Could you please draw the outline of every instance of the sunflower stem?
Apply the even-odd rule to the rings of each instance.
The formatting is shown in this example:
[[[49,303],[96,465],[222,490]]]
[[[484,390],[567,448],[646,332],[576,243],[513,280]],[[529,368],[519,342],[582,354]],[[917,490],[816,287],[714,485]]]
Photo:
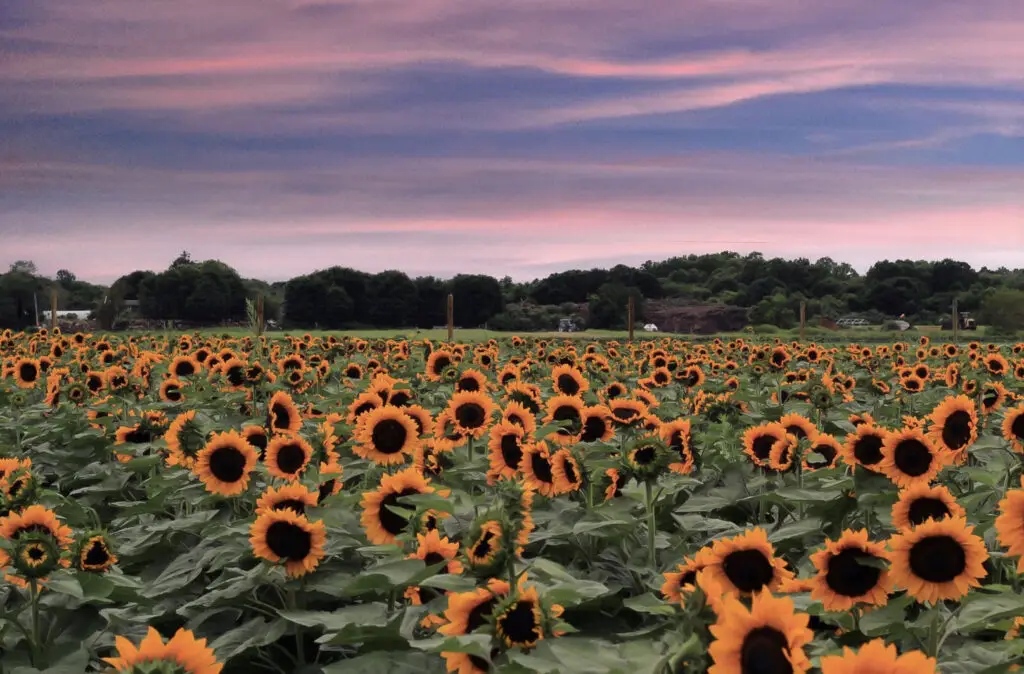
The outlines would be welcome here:
[[[41,648],[40,635],[39,590],[37,579],[33,578],[30,585],[31,617],[31,622],[32,644],[31,648],[32,656],[32,665],[38,669],[45,669],[46,665],[44,661],[43,652]]]
[[[306,660],[304,646],[302,638],[302,626],[296,623],[293,626],[293,632],[295,641],[297,661],[299,665],[306,665]],[[295,588],[289,588],[287,592],[286,599],[287,608],[291,610],[297,610],[299,605],[297,594]]]
[[[937,658],[937,652],[939,647],[941,616],[941,603],[936,602],[932,610],[932,618],[927,649],[927,655]]]
[[[657,565],[656,554],[656,538],[655,519],[654,500],[650,481],[645,481],[646,512],[647,520],[647,530],[649,561],[652,568],[656,570]]]

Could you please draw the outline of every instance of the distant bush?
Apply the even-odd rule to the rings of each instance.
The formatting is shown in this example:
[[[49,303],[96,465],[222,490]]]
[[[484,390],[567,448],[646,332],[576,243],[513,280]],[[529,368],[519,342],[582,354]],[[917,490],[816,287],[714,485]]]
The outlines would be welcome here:
[[[780,328],[777,326],[769,324],[758,324],[751,326],[751,328],[755,334],[775,334],[780,332]]]

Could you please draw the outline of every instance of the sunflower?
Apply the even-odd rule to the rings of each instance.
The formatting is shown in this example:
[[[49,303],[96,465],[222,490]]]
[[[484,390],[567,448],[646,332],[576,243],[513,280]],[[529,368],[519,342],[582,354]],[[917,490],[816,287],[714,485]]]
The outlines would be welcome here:
[[[421,559],[428,567],[443,563],[444,565],[438,573],[458,575],[462,573],[464,569],[461,563],[457,558],[459,550],[459,543],[450,541],[447,537],[442,537],[435,528],[423,534],[416,534],[417,546],[416,551],[408,556],[409,559]]]
[[[3,479],[12,474],[21,470],[30,468],[32,465],[32,459],[27,457],[22,459],[14,458],[0,458],[0,479]]]
[[[838,541],[827,540],[824,548],[812,555],[810,559],[818,571],[812,580],[811,598],[822,602],[826,611],[846,611],[860,604],[879,606],[886,605],[891,585],[888,568],[883,568],[889,559],[883,543],[869,541],[867,530],[851,531],[846,529]]]
[[[818,430],[814,423],[804,416],[796,413],[790,413],[783,416],[779,421],[785,428],[787,433],[794,435],[799,440],[808,439],[813,440],[818,432]]]
[[[939,404],[927,418],[930,424],[928,435],[937,445],[954,454],[954,460],[961,464],[966,457],[966,450],[978,438],[978,421],[975,404],[966,396],[949,396]]]
[[[1004,417],[1001,428],[1003,438],[1010,442],[1014,452],[1024,454],[1024,403],[1006,411]]]
[[[606,401],[610,401],[622,397],[626,395],[628,391],[627,387],[621,383],[617,382],[612,382],[603,389],[603,396]]]
[[[103,658],[118,674],[128,674],[141,670],[136,666],[151,663],[165,663],[181,670],[185,674],[219,674],[224,666],[218,662],[212,649],[206,646],[206,639],[196,639],[192,632],[181,628],[166,644],[155,628],[149,627],[147,635],[137,647],[124,637],[118,635],[115,640],[117,657]]]
[[[920,428],[904,428],[903,430],[889,433],[884,441],[882,449],[883,459],[878,465],[879,469],[896,484],[902,488],[918,484],[927,484],[934,480],[947,462],[947,453],[939,451],[929,437]]]
[[[998,504],[1000,515],[996,518],[995,523],[999,543],[1007,548],[1009,555],[1019,557],[1018,564],[1018,573],[1024,573],[1024,489],[1008,490],[1005,496]],[[1024,478],[1022,478],[1022,487],[1024,487]]]
[[[267,404],[267,419],[266,426],[273,432],[280,432],[295,433],[299,431],[302,424],[302,420],[299,410],[288,393],[279,390],[270,399]]]
[[[749,595],[765,589],[777,590],[782,581],[792,578],[793,574],[787,569],[785,561],[777,557],[764,529],[758,527],[734,537],[716,540],[712,545],[709,558],[705,569],[731,593]]]
[[[1000,409],[1005,402],[1009,393],[1005,386],[997,381],[990,381],[983,386],[981,393],[982,413],[986,415],[990,414]]]
[[[900,491],[898,501],[894,504],[891,515],[893,526],[900,530],[907,530],[932,519],[938,520],[948,517],[961,518],[965,517],[965,512],[945,486],[930,486],[920,483]]]
[[[685,557],[682,562],[677,565],[674,571],[663,573],[664,581],[660,589],[661,593],[666,601],[680,605],[684,603],[686,597],[696,589],[696,580],[698,572],[702,571],[707,563],[708,554],[699,554],[694,557]]]
[[[971,587],[980,587],[980,580],[988,574],[982,564],[989,558],[984,543],[963,518],[945,518],[940,520],[931,520],[894,536],[889,541],[892,578],[896,586],[906,589],[917,601],[933,603],[943,600],[957,600],[965,596]]]
[[[452,353],[443,349],[439,349],[434,351],[428,356],[425,367],[424,375],[428,380],[437,382],[441,380],[441,376],[447,368],[454,364],[454,357]]]
[[[554,482],[555,493],[560,494],[579,491],[583,483],[583,474],[578,460],[569,450],[563,448],[552,455],[550,460]]]
[[[401,408],[385,405],[363,414],[359,419],[355,435],[357,443],[352,450],[358,455],[379,465],[396,465],[404,463],[420,446],[419,431],[416,421]]]
[[[604,500],[609,501],[622,495],[622,489],[626,484],[628,480],[628,476],[615,468],[605,469],[604,476],[608,481],[602,483],[604,486]]]
[[[619,399],[614,399],[609,402],[609,407],[613,423],[617,426],[629,426],[648,417],[648,407],[642,402],[637,400]]]
[[[503,602],[507,606],[496,608],[493,616],[495,635],[508,647],[532,648],[544,637],[543,628],[543,615],[537,589],[532,586],[526,589],[520,589],[510,602]]]
[[[1010,365],[1006,358],[996,352],[985,356],[982,360],[983,365],[990,375],[994,377],[1002,377],[1010,371]]]
[[[168,448],[166,463],[170,466],[179,465],[189,470],[193,469],[199,451],[205,446],[206,438],[196,419],[196,410],[189,410],[176,416],[169,426],[163,437]]]
[[[798,445],[798,440],[793,434],[787,433],[784,437],[776,442],[771,448],[769,456],[768,467],[772,470],[779,472],[785,472],[791,469],[794,464],[794,459]]]
[[[787,597],[775,597],[764,591],[754,596],[749,611],[738,599],[727,597],[722,603],[717,622],[709,628],[714,640],[707,649],[714,664],[707,670],[708,674],[803,674],[811,668],[803,647],[811,642],[814,633],[807,627],[810,618],[805,614],[795,612],[793,601]]]
[[[681,474],[689,474],[696,468],[696,453],[692,445],[691,430],[691,422],[687,419],[678,419],[673,421],[661,424],[658,430],[659,436],[669,449],[678,455],[678,459],[669,464],[669,469],[673,472]]]
[[[886,430],[872,423],[857,426],[855,432],[847,435],[843,447],[842,456],[846,464],[852,467],[860,466],[876,472],[880,469],[879,465],[884,457],[881,451],[888,434]]]
[[[571,444],[579,440],[582,432],[582,416],[585,405],[580,397],[567,395],[556,395],[548,400],[546,404],[547,413],[543,423],[567,422],[567,426],[560,428],[554,433],[553,441],[559,444]]]
[[[14,362],[13,372],[16,385],[20,388],[27,389],[34,388],[40,380],[42,375],[42,371],[39,360],[28,358],[20,358]]]
[[[481,438],[487,431],[495,406],[491,399],[485,394],[481,392],[457,392],[451,396],[448,407],[458,431],[465,435],[475,438]]]
[[[481,627],[488,624],[495,609],[503,597],[509,594],[510,588],[507,582],[497,579],[490,579],[485,587],[462,593],[453,593],[448,596],[448,606],[444,613],[447,623],[439,628],[438,632],[446,636],[454,636],[471,634]]]
[[[364,492],[361,502],[362,513],[360,520],[368,538],[373,544],[381,545],[394,543],[397,536],[405,531],[409,524],[409,517],[394,511],[406,507],[398,503],[399,498],[416,494],[431,493],[435,491],[426,478],[413,467],[389,475],[384,475],[381,479],[380,486],[374,491]]]
[[[54,512],[40,505],[32,505],[27,508],[16,512],[12,512],[0,518],[0,538],[15,541],[24,535],[34,533],[47,534],[53,537],[61,548],[68,548],[74,541],[70,526],[61,523]]]
[[[258,460],[257,451],[238,433],[234,430],[214,434],[197,454],[194,470],[206,487],[207,491],[224,496],[236,496],[244,492],[248,485],[250,474]]]
[[[834,467],[842,450],[842,445],[836,438],[829,434],[821,433],[817,433],[808,450],[803,457],[803,469],[811,471],[821,469]],[[822,459],[812,458],[808,454],[818,454]]]
[[[525,484],[531,489],[545,496],[550,497],[555,495],[556,491],[550,450],[544,441],[535,443],[524,446],[523,457],[521,464]]]
[[[687,367],[679,370],[675,374],[675,379],[679,381],[685,386],[690,389],[699,387],[706,381],[706,376],[701,368],[696,365],[691,365]]]
[[[743,450],[757,466],[767,467],[769,464],[772,447],[779,441],[785,438],[786,432],[785,427],[777,422],[763,424],[749,428],[745,431],[742,438]]]
[[[174,378],[182,378],[189,377],[198,373],[202,370],[202,365],[194,356],[188,355],[178,355],[172,360],[168,368],[169,374]]]
[[[862,645],[856,653],[848,647],[844,647],[842,655],[823,656],[820,661],[821,674],[937,674],[936,661],[919,651],[913,650],[900,655],[894,645],[887,645],[883,639],[876,639]]]
[[[343,472],[343,467],[335,462],[321,462],[319,468],[318,480],[319,484],[318,491],[318,503],[322,503],[326,498],[340,492],[343,486],[341,479]]]
[[[466,556],[471,566],[477,569],[487,569],[495,565],[502,548],[503,529],[500,520],[489,520],[480,524],[476,533],[470,537],[470,542],[466,548]]]
[[[310,522],[305,515],[296,514],[292,509],[267,509],[259,514],[250,528],[250,544],[256,556],[274,563],[283,562],[288,576],[293,577],[300,577],[314,570],[325,555],[323,546],[326,540],[326,528],[321,521]]]
[[[521,426],[507,421],[502,421],[491,428],[488,446],[490,467],[487,474],[489,484],[493,484],[497,481],[503,479],[513,479],[518,473],[523,455],[523,446],[526,433]]]
[[[580,436],[580,442],[607,442],[614,437],[615,430],[611,423],[611,412],[605,405],[585,406],[580,414],[581,426],[582,430]]]
[[[97,572],[106,571],[118,562],[116,555],[111,550],[111,545],[104,534],[96,534],[87,537],[81,542],[76,556],[79,568],[84,571]]]

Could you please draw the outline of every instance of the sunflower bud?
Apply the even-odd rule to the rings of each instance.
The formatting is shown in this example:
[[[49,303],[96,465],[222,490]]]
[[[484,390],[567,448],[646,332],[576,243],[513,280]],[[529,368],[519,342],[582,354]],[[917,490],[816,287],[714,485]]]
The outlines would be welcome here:
[[[26,533],[18,538],[15,545],[15,553],[13,557],[13,565],[20,575],[29,579],[37,579],[45,577],[59,566],[59,552],[53,537],[44,533]]]
[[[83,571],[98,572],[104,572],[118,562],[117,558],[107,535],[103,532],[93,531],[84,535],[77,544],[74,551],[74,564]]]

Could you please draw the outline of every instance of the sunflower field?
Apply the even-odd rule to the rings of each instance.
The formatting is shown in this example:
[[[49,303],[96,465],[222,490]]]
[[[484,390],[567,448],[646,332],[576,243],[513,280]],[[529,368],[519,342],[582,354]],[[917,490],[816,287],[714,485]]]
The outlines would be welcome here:
[[[795,674],[994,674],[1024,667],[1024,344],[929,344],[842,345],[724,340],[696,343],[668,337],[632,342],[512,338],[476,344],[324,336],[248,337],[4,333],[0,344],[0,673],[321,674],[456,672]]]

